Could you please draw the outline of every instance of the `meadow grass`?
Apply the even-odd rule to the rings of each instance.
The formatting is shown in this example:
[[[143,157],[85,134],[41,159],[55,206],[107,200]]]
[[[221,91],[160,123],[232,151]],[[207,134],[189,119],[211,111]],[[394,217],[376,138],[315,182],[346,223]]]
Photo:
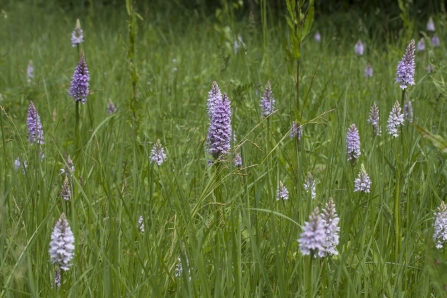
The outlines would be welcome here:
[[[311,35],[319,29],[323,41],[317,44],[310,35],[302,45],[300,82],[301,90],[303,136],[300,142],[288,137],[295,116],[295,85],[281,45],[287,37],[286,20],[268,16],[264,35],[259,17],[251,27],[247,18],[230,23],[231,38],[241,34],[245,45],[235,54],[228,45],[229,40],[215,29],[223,24],[194,10],[174,11],[174,4],[164,11],[141,10],[136,41],[135,65],[138,76],[136,121],[129,107],[133,94],[127,58],[128,40],[127,15],[125,9],[65,11],[49,4],[41,5],[20,2],[8,5],[0,17],[1,168],[0,173],[0,297],[7,297],[335,297],[445,297],[447,274],[447,252],[433,247],[433,213],[447,194],[447,169],[445,157],[433,145],[422,138],[411,124],[405,123],[396,139],[386,133],[386,121],[395,101],[401,99],[401,89],[394,83],[396,67],[409,41],[399,35],[377,32],[369,21],[358,34],[346,20],[346,27],[335,26],[330,17],[316,18]],[[414,122],[439,135],[447,136],[445,74],[447,57],[445,19],[437,16],[436,24],[442,47],[432,48],[427,38],[427,49],[416,54],[416,84],[406,92],[414,107]],[[208,166],[205,141],[209,123],[205,102],[214,80],[229,97],[232,107],[232,126],[236,137],[231,154],[240,153],[244,164],[239,169],[230,160],[217,166]],[[298,242],[303,225],[316,206],[323,207],[333,197],[340,220],[339,255],[312,259],[300,253]],[[70,38],[77,17],[81,20],[85,42],[80,45],[89,66],[91,92],[85,105],[81,105],[80,150],[76,151],[75,130],[75,103],[68,95],[72,75],[78,60],[76,48],[71,47]],[[63,273],[60,289],[54,285],[54,265],[50,263],[48,251],[52,228],[63,211],[66,215],[75,237],[75,255],[71,269]],[[30,99],[34,102],[45,132],[44,146],[30,145],[27,138],[26,114]],[[355,167],[348,162],[345,144],[347,129],[355,123],[360,133],[361,155]],[[261,117],[259,101],[269,80],[276,102],[276,110],[268,119]],[[72,198],[68,202],[62,199],[60,193],[65,176],[59,170],[67,167],[66,156],[73,158],[75,170],[70,179]],[[354,182],[363,164],[372,181],[370,194],[354,192]],[[367,119],[374,100],[380,109],[382,136],[374,137]],[[163,145],[168,158],[160,167],[149,161],[150,151],[158,138]],[[303,186],[309,171],[318,182],[314,200]],[[399,202],[401,236],[396,239],[394,214],[396,194]],[[289,200],[278,202],[275,198],[280,181],[289,189]],[[365,55],[358,57],[354,53],[354,45],[360,37],[365,43]],[[28,84],[25,70],[30,59],[34,65],[34,79]],[[369,61],[374,69],[374,76],[366,80],[362,73]],[[106,112],[109,99],[118,107],[112,116]],[[27,161],[27,169],[15,169],[14,160]],[[424,32],[426,20],[416,20],[417,28]],[[427,75],[426,68],[429,62],[437,70]],[[139,217],[143,216],[144,232],[138,226]]]

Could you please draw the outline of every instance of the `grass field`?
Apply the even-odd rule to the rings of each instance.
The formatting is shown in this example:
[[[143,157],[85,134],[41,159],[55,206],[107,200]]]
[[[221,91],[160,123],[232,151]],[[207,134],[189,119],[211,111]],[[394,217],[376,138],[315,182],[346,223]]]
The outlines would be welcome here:
[[[433,17],[442,46],[434,48],[430,41],[433,33],[426,30],[427,19],[414,19],[415,28],[391,34],[375,30],[369,19],[359,27],[357,16],[340,27],[329,15],[316,17],[310,33],[301,46],[300,91],[301,110],[296,110],[296,86],[282,46],[289,38],[286,19],[271,16],[268,10],[243,19],[204,17],[201,12],[168,6],[165,11],[137,10],[141,17],[135,37],[135,56],[131,61],[127,9],[65,10],[49,4],[11,3],[0,12],[0,135],[0,297],[408,297],[445,297],[447,293],[447,248],[434,248],[434,212],[447,197],[447,168],[445,156],[406,120],[396,139],[387,133],[386,122],[396,100],[401,102],[402,91],[395,82],[397,66],[411,38],[417,41],[425,35],[426,50],[416,52],[416,84],[405,89],[414,111],[413,123],[446,138],[447,19],[440,14]],[[331,196],[340,219],[340,238],[337,255],[314,258],[301,254],[298,239],[315,206],[323,209]],[[209,124],[206,101],[214,80],[231,101],[232,147],[227,160],[209,167],[206,141]],[[71,270],[63,271],[60,288],[54,282],[55,268],[48,253],[52,229],[64,211],[76,241]],[[90,93],[85,104],[80,106],[79,130],[76,136],[76,102],[67,94],[79,56],[69,39],[79,17],[85,40],[80,45],[90,72]],[[32,100],[43,124],[45,145],[29,144],[27,130],[27,109]],[[347,160],[346,137],[350,124],[355,124],[360,134],[361,154],[354,166]],[[274,114],[264,118],[259,103],[269,80],[276,103]],[[372,182],[369,193],[354,192],[354,183],[363,164]],[[374,101],[379,109],[382,135],[374,137],[368,117]],[[160,166],[150,162],[151,151],[158,138],[168,158]],[[288,137],[296,117],[303,126],[301,141]],[[303,188],[309,172],[317,182],[315,199]],[[280,181],[289,189],[289,200],[275,200]],[[64,200],[60,193],[66,176],[71,190],[71,200]],[[355,54],[354,45],[361,38],[366,49],[361,57]],[[67,167],[68,156],[75,162],[73,175],[60,174]],[[27,82],[27,64],[32,60],[35,76]],[[371,78],[364,78],[364,69],[369,62],[375,72]],[[242,167],[233,166],[232,158],[236,153],[242,155]],[[116,105],[116,112],[110,116],[107,110],[109,99]],[[244,43],[236,52],[233,48],[239,34]],[[314,41],[315,31],[321,32],[321,43]],[[427,74],[427,64],[436,69]],[[17,157],[22,166],[15,168]],[[138,223],[141,215],[144,231]]]

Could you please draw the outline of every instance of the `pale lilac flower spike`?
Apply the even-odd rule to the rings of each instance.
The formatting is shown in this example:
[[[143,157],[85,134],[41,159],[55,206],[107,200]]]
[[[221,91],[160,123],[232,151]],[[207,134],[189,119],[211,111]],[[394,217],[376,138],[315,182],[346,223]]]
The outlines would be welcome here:
[[[70,269],[71,263],[70,263],[74,256],[74,242],[75,240],[72,232],[64,213],[62,213],[61,217],[56,223],[51,236],[50,248],[49,251],[51,262],[59,266],[62,270],[66,271]]]
[[[208,114],[210,122],[212,119],[212,117],[217,103],[221,101],[222,101],[222,97],[221,92],[219,88],[217,83],[215,81],[212,83],[212,87],[208,94],[207,109]]]
[[[358,192],[356,191],[362,192],[369,193],[370,191],[371,182],[369,177],[365,169],[363,163],[361,166],[361,171],[360,171],[357,179],[355,179],[355,185],[354,192]]]
[[[240,48],[243,47],[244,43],[243,44],[242,36],[240,35],[238,35],[234,42],[234,54],[236,55],[239,51]]]
[[[348,160],[351,164],[352,165],[354,165],[361,154],[360,147],[360,139],[358,131],[355,125],[356,124],[352,124],[348,130],[346,141],[347,148]]]
[[[31,83],[34,77],[34,69],[32,60],[30,60],[28,65],[27,68],[27,79],[28,83]]]
[[[56,286],[58,289],[61,285],[61,276],[59,267],[56,267],[55,271],[55,275],[54,280]]]
[[[373,70],[370,64],[368,63],[365,69],[364,74],[365,77],[368,78],[373,76]]]
[[[388,133],[394,137],[398,137],[399,133],[398,128],[403,124],[404,120],[404,114],[401,114],[401,109],[400,105],[398,101],[396,101],[391,112],[390,113],[388,120],[387,129]]]
[[[436,243],[436,248],[440,249],[443,248],[443,244],[447,241],[447,206],[442,200],[441,203],[439,207],[437,208],[437,212],[434,213],[435,218],[434,225],[434,231],[433,238]]]
[[[309,172],[305,182],[304,183],[304,188],[306,192],[311,194],[311,198],[314,199],[316,198],[316,185],[317,183],[310,172]]]
[[[424,38],[422,38],[418,41],[417,46],[417,51],[421,51],[425,50],[425,42]]]
[[[143,216],[140,216],[139,218],[137,227],[141,230],[140,231],[144,233],[145,232],[144,221]]]
[[[413,121],[413,110],[411,101],[407,100],[406,99],[403,110],[404,118],[407,122],[412,123]]]
[[[434,48],[435,47],[439,47],[440,45],[440,41],[439,37],[435,34],[434,34],[431,41]]]
[[[107,111],[109,115],[113,115],[116,111],[116,107],[115,106],[111,100],[110,98],[109,101],[109,102],[107,106]]]
[[[17,170],[19,169],[21,165],[20,158],[18,158],[14,161],[14,166],[16,171]]]
[[[32,144],[36,143],[40,144],[44,144],[44,135],[42,125],[40,119],[40,118],[32,101],[30,101],[27,118],[28,136],[29,142]]]
[[[317,43],[321,42],[321,35],[319,31],[318,30],[315,34],[314,38],[316,42],[319,42]]]
[[[404,90],[410,85],[415,85],[414,79],[415,71],[415,59],[414,61],[415,53],[415,41],[411,40],[410,44],[408,46],[402,59],[399,63],[397,67],[397,72],[396,79],[395,83],[400,83],[400,88]]]
[[[208,153],[213,156],[215,160],[218,160],[229,152],[231,146],[230,143],[232,134],[231,119],[231,105],[229,100],[226,94],[223,94],[222,99],[216,103],[214,113],[210,124],[206,141],[207,149]]]
[[[288,189],[284,186],[282,182],[280,181],[279,187],[278,187],[276,199],[277,201],[282,200],[288,200],[289,193]]]
[[[234,154],[233,162],[234,166],[239,167],[243,166],[242,165],[242,160],[241,156],[237,153]]]
[[[263,117],[267,117],[273,113],[275,106],[275,100],[273,97],[272,91],[271,87],[270,82],[268,82],[265,90],[264,95],[261,99],[261,103],[260,104],[262,112]]]
[[[72,96],[75,101],[80,101],[84,104],[86,103],[89,92],[89,82],[90,78],[87,64],[83,53],[81,55],[79,62],[75,70],[69,91],[69,95]]]
[[[331,197],[325,207],[322,211],[322,218],[324,227],[325,235],[325,241],[324,246],[325,250],[324,253],[320,253],[320,256],[329,255],[338,255],[338,252],[336,248],[339,243],[339,235],[340,227],[338,226],[339,218],[336,212],[334,200]]]
[[[72,33],[71,41],[72,45],[72,47],[76,47],[78,45],[83,42],[83,32],[81,28],[79,19],[77,19],[76,24],[76,26],[73,32]]]
[[[360,56],[363,55],[364,49],[364,48],[363,44],[361,40],[358,40],[358,41],[355,46],[354,50],[355,50],[356,55]]]
[[[432,17],[430,17],[428,22],[427,25],[427,31],[431,31],[434,32],[435,30],[435,25],[433,21]]]
[[[151,151],[150,157],[150,161],[151,163],[154,162],[159,166],[165,161],[167,157],[161,144],[159,138],[156,143],[154,145]]]
[[[299,141],[301,139],[302,133],[302,126],[300,125],[295,121],[293,121],[292,127],[290,133],[290,138],[295,138]]]
[[[366,120],[370,123],[371,123],[373,130],[373,136],[380,136],[381,134],[381,130],[379,120],[379,110],[375,102],[374,102],[372,107],[371,108],[370,112],[370,116],[368,120]]]
[[[321,256],[325,252],[326,236],[324,228],[324,223],[319,213],[318,207],[316,207],[312,213],[309,218],[309,222],[305,222],[302,232],[298,241],[300,250],[303,255]]]
[[[69,184],[68,177],[66,174],[64,181],[61,192],[61,195],[64,200],[70,200],[71,196],[70,186]]]

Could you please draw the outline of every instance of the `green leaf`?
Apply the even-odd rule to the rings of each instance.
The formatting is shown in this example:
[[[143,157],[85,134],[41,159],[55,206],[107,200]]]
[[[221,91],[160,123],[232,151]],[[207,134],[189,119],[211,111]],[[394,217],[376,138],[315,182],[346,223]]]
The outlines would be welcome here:
[[[299,58],[300,56],[300,41],[298,37],[292,36],[291,39],[292,51],[294,58]]]
[[[289,26],[293,31],[295,28],[294,20],[293,22],[287,15],[286,18],[287,22]]]
[[[292,18],[295,14],[295,10],[296,4],[295,0],[286,0],[287,9],[291,17],[292,15]]]
[[[301,40],[305,40],[304,39],[309,33],[311,29],[313,23],[314,17],[314,2],[315,1],[311,0],[307,11],[304,25],[303,30],[302,37],[301,35]]]
[[[441,152],[446,153],[447,153],[447,141],[442,137],[438,135],[433,134],[425,129],[416,124],[413,124],[422,136],[432,142],[434,146],[438,148]]]

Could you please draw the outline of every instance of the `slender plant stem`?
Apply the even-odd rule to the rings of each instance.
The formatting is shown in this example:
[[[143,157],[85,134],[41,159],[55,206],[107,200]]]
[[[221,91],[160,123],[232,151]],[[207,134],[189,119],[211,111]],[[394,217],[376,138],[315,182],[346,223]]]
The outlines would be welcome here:
[[[76,115],[75,134],[75,143],[76,147],[75,151],[76,153],[76,157],[78,156],[80,149],[80,101],[76,101],[76,105],[75,110],[76,110],[75,115]]]
[[[307,281],[306,279],[307,285],[307,297],[310,298],[312,297],[312,263],[314,256],[314,252],[312,252],[309,258],[307,272]]]
[[[297,62],[296,77],[296,103],[297,115],[299,114],[300,108],[300,92],[299,94],[300,86],[300,80],[299,82],[300,74],[300,58],[297,58]],[[298,43],[298,51],[300,51],[300,43]],[[302,113],[301,114],[302,116]]]
[[[401,243],[400,245],[401,237],[401,233],[400,226],[401,222],[400,215],[400,174],[400,168],[397,149],[397,142],[398,141],[394,140],[395,149],[396,165],[396,175],[395,180],[396,178],[395,194],[394,209],[395,231],[396,240],[395,243],[395,260],[397,263],[399,254]]]

